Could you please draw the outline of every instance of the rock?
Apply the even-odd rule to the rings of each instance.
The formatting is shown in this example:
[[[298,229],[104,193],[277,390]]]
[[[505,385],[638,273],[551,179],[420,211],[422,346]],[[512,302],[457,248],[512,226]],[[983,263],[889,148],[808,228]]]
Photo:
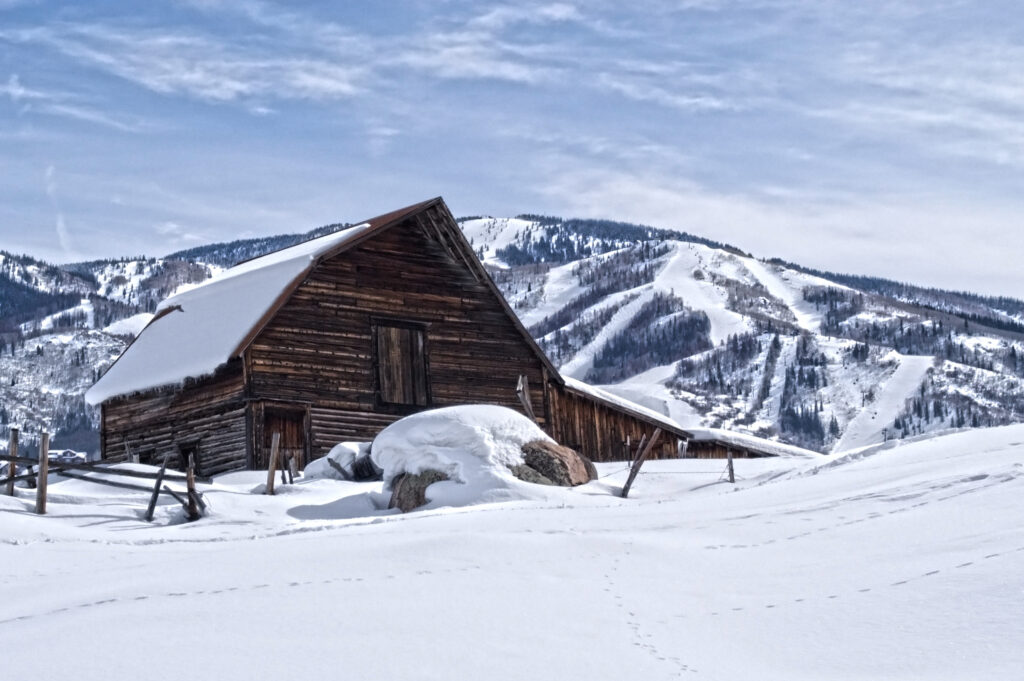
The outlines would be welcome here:
[[[596,468],[590,460],[571,449],[546,440],[534,440],[521,446],[525,464],[536,471],[556,485],[563,486],[574,486],[584,484],[597,478]]]
[[[515,477],[519,480],[536,484],[549,485],[555,485],[552,481],[533,468],[525,464],[510,466],[510,469]]]
[[[392,494],[388,508],[399,508],[403,513],[411,511],[423,505],[427,502],[425,494],[426,489],[433,483],[450,479],[447,475],[438,471],[428,470],[418,474],[403,473],[395,477],[391,482]]]
[[[353,480],[358,482],[375,481],[382,479],[383,470],[374,462],[369,453],[366,453],[353,461],[351,471]]]

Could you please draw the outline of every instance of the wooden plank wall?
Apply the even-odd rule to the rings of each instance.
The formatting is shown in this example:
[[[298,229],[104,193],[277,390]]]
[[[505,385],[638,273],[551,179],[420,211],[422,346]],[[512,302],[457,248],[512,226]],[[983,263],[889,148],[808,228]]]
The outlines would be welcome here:
[[[624,444],[628,437],[634,451],[642,437],[650,437],[657,426],[628,414],[572,392],[566,391],[552,385],[550,391],[552,426],[550,433],[557,441],[578,451],[595,461],[619,461],[628,460],[629,455]],[[663,430],[660,442],[651,453],[650,458],[678,458],[680,440],[675,434]]]
[[[170,467],[179,465],[179,445],[199,442],[201,474],[208,475],[244,468],[246,464],[246,408],[244,400],[241,364],[235,361],[213,378],[176,390],[160,390],[137,396],[116,399],[105,403],[102,410],[101,439],[103,458],[108,461],[127,461],[130,454],[138,454],[157,464],[168,454]]]
[[[754,451],[734,445],[727,446],[722,443],[714,441],[696,441],[690,440],[687,447],[686,458],[709,459],[726,459],[728,455],[728,450],[731,449],[734,458],[766,458],[774,455]]]
[[[425,323],[431,407],[478,403],[498,404],[522,411],[514,390],[520,373],[528,376],[535,413],[543,426],[546,413],[543,367],[488,286],[445,244],[439,243],[425,214],[391,228],[347,252],[320,264],[248,348],[249,388],[252,399],[311,404],[312,458],[320,456],[341,440],[369,440],[386,425],[420,408],[381,404],[377,398],[372,328],[375,320],[388,319]]]

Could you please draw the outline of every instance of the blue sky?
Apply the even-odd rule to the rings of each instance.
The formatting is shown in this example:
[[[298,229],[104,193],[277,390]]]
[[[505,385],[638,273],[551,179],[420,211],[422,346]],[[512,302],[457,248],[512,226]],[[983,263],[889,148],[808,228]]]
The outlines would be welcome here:
[[[27,0],[0,0],[0,248],[60,261],[133,254],[158,255],[200,243],[271,233],[294,232],[331,222],[354,221],[441,194],[456,215],[536,213],[629,220],[684,230],[736,244],[760,256],[777,256],[832,270],[875,274],[932,285],[1024,297],[1024,33],[1024,9],[1010,1],[684,0],[629,3],[336,2],[279,3],[249,0],[140,3],[98,1],[67,6]]]

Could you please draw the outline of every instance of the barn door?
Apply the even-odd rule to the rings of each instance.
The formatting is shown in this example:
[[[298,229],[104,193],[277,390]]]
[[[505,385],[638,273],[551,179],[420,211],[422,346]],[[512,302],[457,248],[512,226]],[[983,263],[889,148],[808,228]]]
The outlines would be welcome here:
[[[280,440],[278,466],[282,467],[288,456],[295,457],[298,469],[303,469],[306,462],[306,415],[305,410],[292,410],[267,407],[264,412],[263,439],[261,458],[261,467],[265,468],[269,465],[273,433],[280,432],[281,436]]]

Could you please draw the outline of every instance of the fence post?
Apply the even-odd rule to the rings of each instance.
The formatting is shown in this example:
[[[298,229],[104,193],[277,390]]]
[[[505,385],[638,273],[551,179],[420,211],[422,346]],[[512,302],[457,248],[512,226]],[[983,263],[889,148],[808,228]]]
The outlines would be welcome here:
[[[42,515],[46,513],[46,503],[48,467],[49,433],[44,432],[40,443],[38,464],[39,468],[37,478],[36,501],[36,513]]]
[[[150,500],[145,517],[147,522],[152,522],[162,483],[166,470],[168,455],[165,455],[163,459],[163,463],[157,475],[156,482]]]
[[[640,452],[631,469],[625,485],[622,490],[621,494],[622,498],[627,498],[630,488],[639,472],[640,468],[650,453],[661,434],[661,429],[657,428],[652,435],[651,439],[647,443],[646,447]]]
[[[733,458],[733,453],[731,448],[727,448],[727,466],[729,482],[734,484],[735,480]]]
[[[18,450],[18,427],[11,427],[10,432],[10,440],[8,454],[11,458],[8,467],[7,494],[14,497],[15,491],[16,464],[14,460],[17,456]]]
[[[194,456],[190,454],[186,474],[187,504],[186,510],[189,521],[198,520],[201,516],[197,502],[197,495],[195,487]]]
[[[274,480],[276,469],[279,450],[280,438],[280,432],[274,432],[272,436],[271,452],[268,467],[268,474],[265,494],[270,495],[274,495]]]

